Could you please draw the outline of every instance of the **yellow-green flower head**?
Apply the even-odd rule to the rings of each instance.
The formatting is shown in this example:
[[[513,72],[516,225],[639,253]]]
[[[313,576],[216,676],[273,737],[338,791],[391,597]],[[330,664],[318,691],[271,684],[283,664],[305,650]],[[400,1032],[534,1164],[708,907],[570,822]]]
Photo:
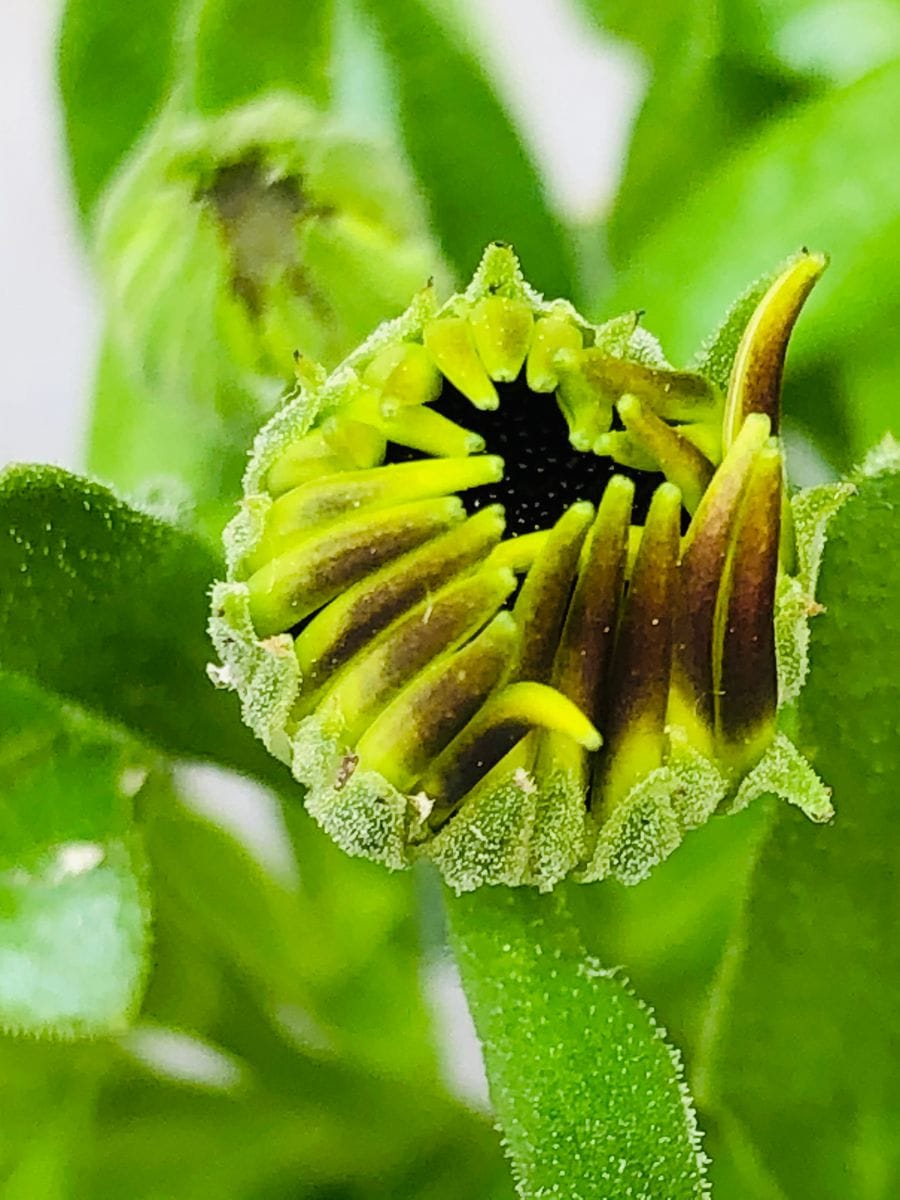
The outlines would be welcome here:
[[[796,696],[805,675],[805,636],[827,518],[841,493],[822,488],[787,502],[777,425],[782,367],[790,329],[825,260],[804,252],[741,299],[691,370],[673,370],[634,312],[594,326],[563,300],[546,301],[526,284],[510,248],[490,246],[469,288],[442,304],[428,286],[399,319],[382,326],[330,375],[305,363],[296,394],[259,435],[245,479],[245,503],[225,534],[230,578],[215,588],[211,631],[223,664],[213,678],[239,691],[246,721],[303,785],[308,810],[345,850],[398,868],[427,857],[459,891],[490,882],[550,888],[562,878],[639,880],[714,812],[742,807],[758,794],[779,793],[819,821],[832,815],[827,790],[776,725],[776,709]]]

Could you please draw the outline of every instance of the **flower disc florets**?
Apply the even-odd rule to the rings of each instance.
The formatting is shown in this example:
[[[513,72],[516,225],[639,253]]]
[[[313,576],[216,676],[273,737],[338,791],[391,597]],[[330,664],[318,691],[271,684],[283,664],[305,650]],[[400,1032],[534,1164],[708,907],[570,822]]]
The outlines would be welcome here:
[[[343,848],[397,868],[427,856],[457,890],[494,882],[550,888],[562,878],[639,880],[714,812],[775,791],[822,821],[831,815],[827,791],[775,723],[778,703],[793,700],[805,675],[805,638],[825,523],[841,494],[823,488],[787,503],[777,428],[781,370],[790,329],[825,260],[803,253],[741,299],[691,371],[673,370],[633,313],[593,326],[563,300],[546,301],[525,283],[511,250],[490,246],[470,286],[441,306],[429,286],[399,319],[381,327],[330,376],[302,362],[297,393],[259,435],[246,477],[243,507],[225,533],[230,579],[215,588],[212,634],[224,665],[213,674],[241,694],[246,721],[306,788],[306,807]]]

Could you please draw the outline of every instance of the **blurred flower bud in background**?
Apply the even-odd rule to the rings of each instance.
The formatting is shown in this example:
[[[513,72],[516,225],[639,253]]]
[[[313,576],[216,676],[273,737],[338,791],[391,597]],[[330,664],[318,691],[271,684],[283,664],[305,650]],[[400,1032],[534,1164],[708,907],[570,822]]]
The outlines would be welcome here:
[[[277,93],[210,119],[164,114],[122,169],[98,215],[96,245],[109,314],[106,344],[100,367],[92,467],[126,489],[146,482],[150,466],[159,471],[156,501],[186,503],[201,529],[212,531],[236,500],[247,439],[293,380],[296,355],[333,366],[380,321],[398,315],[412,293],[441,269],[439,253],[427,233],[421,203],[402,161],[392,148],[351,136],[298,98]]]

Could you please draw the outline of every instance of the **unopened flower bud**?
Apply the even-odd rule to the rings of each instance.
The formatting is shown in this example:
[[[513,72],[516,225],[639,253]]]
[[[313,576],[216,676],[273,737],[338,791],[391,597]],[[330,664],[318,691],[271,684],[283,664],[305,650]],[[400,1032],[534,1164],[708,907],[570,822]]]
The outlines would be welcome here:
[[[122,169],[99,214],[96,244],[109,317],[110,352],[133,388],[152,406],[160,474],[179,473],[201,507],[214,498],[230,509],[238,495],[243,445],[294,379],[296,357],[301,387],[311,360],[333,367],[379,322],[401,313],[411,293],[442,267],[412,181],[389,148],[353,137],[295,96],[276,94],[208,118],[165,111]],[[425,398],[427,380],[411,378],[416,364],[394,362],[393,393],[400,398],[411,389],[413,403]],[[306,459],[341,456],[341,447],[317,447]],[[99,426],[114,424],[121,412],[100,408]],[[153,446],[142,447],[144,475],[152,466]],[[115,460],[102,467],[116,476]]]
[[[230,578],[215,589],[212,634],[253,728],[305,786],[308,809],[346,850],[398,867],[429,857],[457,890],[494,882],[550,888],[562,878],[639,880],[712,813],[776,788],[818,820],[829,816],[828,792],[776,726],[778,700],[796,695],[825,521],[840,500],[838,491],[797,501],[798,577],[791,576],[782,458],[773,406],[788,333],[819,262],[802,255],[783,270],[736,334],[728,391],[700,372],[674,370],[632,313],[594,327],[562,300],[545,301],[528,287],[509,248],[493,245],[468,289],[439,307],[432,288],[418,294],[402,319],[380,328],[328,378],[317,376],[260,434],[245,481],[245,505],[226,533]]]

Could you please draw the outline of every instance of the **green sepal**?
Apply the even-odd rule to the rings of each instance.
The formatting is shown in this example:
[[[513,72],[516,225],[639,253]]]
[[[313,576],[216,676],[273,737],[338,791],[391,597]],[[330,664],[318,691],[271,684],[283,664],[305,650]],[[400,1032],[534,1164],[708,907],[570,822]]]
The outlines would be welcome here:
[[[790,509],[795,545],[796,573],[791,575],[781,573],[777,582],[775,617],[776,654],[778,666],[779,706],[792,702],[800,693],[808,672],[809,619],[822,612],[815,600],[816,587],[826,540],[828,524],[856,488],[852,480],[837,483],[820,485],[797,492],[791,499]]]
[[[475,890],[481,885],[533,886],[548,892],[573,869],[582,858],[588,835],[583,783],[577,772],[561,770],[537,780],[530,769],[533,752],[528,737],[476,786],[454,818],[429,844],[427,854],[441,872],[446,883],[458,894]]]
[[[830,790],[820,779],[808,761],[783,733],[778,733],[764,754],[741,782],[727,810],[732,813],[741,811],[756,799],[772,795],[798,807],[812,822],[821,823],[830,821],[834,816]]]
[[[694,356],[691,365],[692,369],[705,376],[723,392],[727,391],[738,350],[746,330],[760,303],[778,280],[808,257],[807,251],[799,251],[752,282],[732,303],[718,327],[705,341]]]
[[[250,598],[246,586],[238,583],[217,583],[213,589],[210,635],[223,665],[209,667],[210,677],[215,686],[237,691],[240,697],[244,721],[274,756],[283,762],[290,763],[292,756],[291,741],[287,729],[300,684],[300,673],[291,638],[283,634],[260,642],[257,637],[250,615]]]
[[[292,768],[294,775],[306,788],[305,804],[311,815],[347,854],[371,859],[394,870],[410,866],[409,843],[414,841],[425,814],[378,773],[357,767],[357,758],[342,750],[339,732],[333,731],[324,719],[314,714],[301,722],[292,741]]]
[[[642,778],[616,806],[597,834],[587,866],[576,875],[577,881],[588,883],[610,877],[628,885],[637,884],[680,845],[686,832],[703,824],[716,810],[728,791],[728,781],[717,765],[691,746],[683,732],[677,726],[668,729],[669,745],[665,763]]]

